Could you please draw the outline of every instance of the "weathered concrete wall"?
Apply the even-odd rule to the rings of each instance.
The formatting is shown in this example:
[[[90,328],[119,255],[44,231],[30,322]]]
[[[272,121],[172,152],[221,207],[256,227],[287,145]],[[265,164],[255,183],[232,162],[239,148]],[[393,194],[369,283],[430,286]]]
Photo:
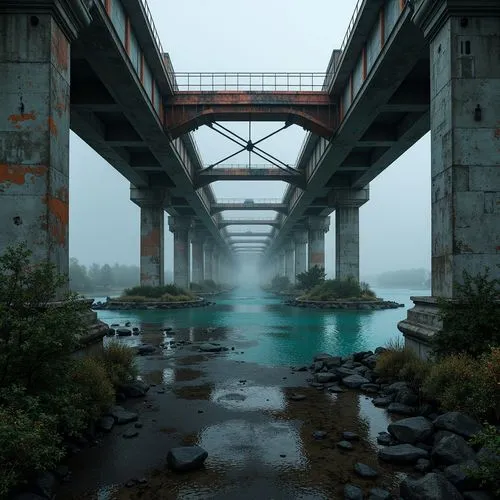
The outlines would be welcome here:
[[[214,245],[213,241],[210,239],[205,242],[204,249],[204,263],[205,261],[204,270],[204,279],[208,280],[213,279],[213,255]]]
[[[141,210],[140,261],[140,284],[146,286],[159,286],[164,284],[164,210],[162,205],[150,206],[144,205],[139,209]]]
[[[308,270],[315,266],[325,268],[325,233],[329,230],[330,217],[309,217],[307,221],[308,227]]]
[[[49,14],[33,16],[28,13],[12,14],[0,13],[0,240],[0,253],[9,245],[26,240],[35,262],[48,261],[54,263],[59,273],[67,274],[68,270],[68,235],[69,213],[68,183],[69,171],[69,125],[70,43],[60,27]]]
[[[192,220],[188,218],[169,217],[169,227],[174,237],[174,283],[178,286],[188,290],[190,280],[190,232]]]
[[[192,282],[196,283],[200,283],[203,281],[205,272],[204,267],[204,251],[203,247],[204,241],[204,237],[201,235],[194,235],[192,242]]]
[[[289,279],[291,283],[295,283],[295,279],[294,258],[295,258],[294,254],[295,246],[293,240],[289,240],[285,247],[285,274]]]
[[[431,64],[431,134],[432,214],[432,296],[454,297],[456,290],[455,283],[461,281],[463,270],[473,275],[482,272],[488,267],[493,277],[500,278],[500,64],[500,17],[469,17],[465,26],[462,15],[449,18],[438,30],[430,42]]]
[[[295,244],[295,275],[300,274],[307,271],[307,250],[308,234],[306,230],[302,229],[303,230],[298,230],[293,233],[293,237]]]
[[[336,262],[336,272],[335,277],[338,279],[345,279],[352,277],[359,281],[359,207],[340,206],[335,210],[335,224],[336,250],[335,254]]]

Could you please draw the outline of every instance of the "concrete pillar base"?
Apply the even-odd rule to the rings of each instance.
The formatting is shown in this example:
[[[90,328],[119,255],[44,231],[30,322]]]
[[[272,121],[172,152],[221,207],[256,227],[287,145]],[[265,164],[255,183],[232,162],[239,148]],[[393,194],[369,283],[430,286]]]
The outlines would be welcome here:
[[[187,290],[189,288],[190,280],[190,242],[189,235],[192,222],[190,218],[169,217],[168,220],[170,230],[174,236],[174,284]]]
[[[439,332],[442,327],[442,322],[439,316],[439,310],[436,297],[412,297],[411,298],[415,306],[407,311],[407,318],[398,323],[398,329],[403,333],[405,340],[405,345],[414,351],[423,359],[427,359],[432,351],[432,337]]]

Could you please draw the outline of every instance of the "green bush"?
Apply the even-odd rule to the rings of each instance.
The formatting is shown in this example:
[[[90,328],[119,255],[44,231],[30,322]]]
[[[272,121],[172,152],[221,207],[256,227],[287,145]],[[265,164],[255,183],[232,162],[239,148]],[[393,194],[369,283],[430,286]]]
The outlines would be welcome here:
[[[500,307],[498,302],[500,298],[500,279],[489,279],[489,273],[487,269],[484,273],[473,277],[466,272],[463,273],[463,284],[456,283],[457,297],[452,301],[443,299],[439,300],[440,315],[443,322],[443,329],[435,335],[433,341],[435,353],[439,358],[451,354],[464,353],[476,357],[489,351],[490,347],[500,347]]]
[[[421,359],[415,356],[406,361],[400,370],[398,375],[406,382],[413,391],[420,393],[424,383],[430,372],[432,365],[432,361]]]
[[[299,274],[296,277],[298,284],[299,289],[304,290],[309,290],[320,284],[325,281],[326,275],[324,268],[316,265],[309,270]]]
[[[102,359],[103,365],[112,384],[116,387],[123,383],[134,379],[137,375],[138,371],[135,362],[135,354],[133,349],[116,341],[111,341],[105,348],[102,354]]]
[[[174,284],[169,284],[161,286],[138,286],[125,290],[122,298],[126,298],[131,296],[136,297],[143,297],[153,299],[157,299],[161,298],[164,294],[169,294],[173,296],[181,295],[185,295],[186,291],[180,287],[179,287]]]
[[[476,359],[464,354],[456,354],[437,361],[432,365],[424,382],[422,390],[425,396],[436,401],[444,411],[461,411],[480,419],[492,417],[496,409],[498,394],[498,387],[488,368],[490,356],[486,356],[480,359]]]
[[[288,290],[291,286],[291,282],[287,276],[276,276],[272,278],[270,285],[271,290],[277,292],[284,291]]]
[[[326,301],[340,299],[373,298],[375,297],[375,293],[370,290],[369,285],[365,283],[361,284],[354,279],[350,278],[344,280],[326,280],[322,283],[314,287],[309,293],[305,295],[305,298],[309,300]]]
[[[487,425],[483,431],[472,438],[471,441],[473,444],[485,447],[488,451],[479,462],[479,468],[473,468],[470,472],[471,476],[481,481],[482,486],[488,488],[495,496],[495,498],[500,498],[500,431],[491,425]]]
[[[417,360],[417,356],[415,352],[405,347],[403,341],[398,338],[391,341],[386,345],[386,350],[378,355],[376,365],[374,370],[375,374],[383,378],[392,379],[398,378],[402,370],[410,364]]]

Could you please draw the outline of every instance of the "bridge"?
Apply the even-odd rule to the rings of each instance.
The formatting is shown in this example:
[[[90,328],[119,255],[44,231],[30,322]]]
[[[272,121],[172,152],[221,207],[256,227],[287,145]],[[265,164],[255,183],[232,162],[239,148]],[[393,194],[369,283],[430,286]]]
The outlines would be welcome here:
[[[182,287],[208,278],[226,282],[234,271],[234,247],[227,238],[227,226],[268,225],[274,230],[262,258],[263,278],[285,273],[293,282],[297,274],[325,262],[324,238],[334,212],[336,276],[359,278],[359,208],[369,201],[369,183],[426,133],[431,130],[432,167],[432,297],[419,299],[399,326],[409,345],[423,353],[440,322],[435,311],[437,297],[453,298],[464,269],[474,274],[489,266],[494,277],[500,277],[500,195],[499,158],[500,72],[498,62],[500,5],[497,0],[359,0],[340,49],[334,49],[325,73],[176,73],[159,39],[146,0],[4,0],[0,5],[0,89],[0,250],[15,241],[27,240],[35,261],[49,260],[64,274],[68,269],[68,235],[69,213],[68,187],[70,127],[131,183],[130,197],[141,209],[141,283],[154,285],[163,283],[164,211],[169,212],[168,227],[174,236],[174,281]],[[282,200],[217,200],[210,184],[219,180],[254,180],[258,179],[287,181],[288,187]],[[288,165],[264,150],[264,141],[295,123],[308,131],[295,165]],[[204,164],[190,132],[207,125],[235,145],[235,152],[210,165]],[[263,138],[241,137],[221,125],[219,121],[281,121],[283,126]],[[276,217],[249,219],[222,217],[224,210],[276,210]],[[265,162],[261,165],[234,166],[227,162],[245,150]]]

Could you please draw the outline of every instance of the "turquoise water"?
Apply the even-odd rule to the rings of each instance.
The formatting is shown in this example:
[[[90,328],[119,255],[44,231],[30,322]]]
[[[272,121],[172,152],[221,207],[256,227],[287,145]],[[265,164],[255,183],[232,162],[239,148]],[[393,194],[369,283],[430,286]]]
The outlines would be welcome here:
[[[98,311],[99,318],[109,324],[115,323],[123,324],[127,321],[148,333],[147,338],[135,337],[120,339],[125,342],[137,344],[145,340],[150,342],[155,340],[151,335],[157,336],[158,343],[162,341],[161,329],[168,326],[174,328],[176,340],[206,341],[213,340],[236,349],[227,353],[230,358],[268,365],[296,365],[309,363],[314,355],[319,352],[343,355],[357,351],[373,349],[400,335],[396,323],[406,317],[406,310],[412,305],[410,295],[431,295],[429,290],[416,290],[376,289],[377,296],[405,304],[405,308],[377,311],[332,311],[310,310],[283,305],[282,300],[257,288],[241,288],[215,298],[216,305],[212,307],[169,311]],[[212,333],[205,332],[208,327],[217,329]]]

